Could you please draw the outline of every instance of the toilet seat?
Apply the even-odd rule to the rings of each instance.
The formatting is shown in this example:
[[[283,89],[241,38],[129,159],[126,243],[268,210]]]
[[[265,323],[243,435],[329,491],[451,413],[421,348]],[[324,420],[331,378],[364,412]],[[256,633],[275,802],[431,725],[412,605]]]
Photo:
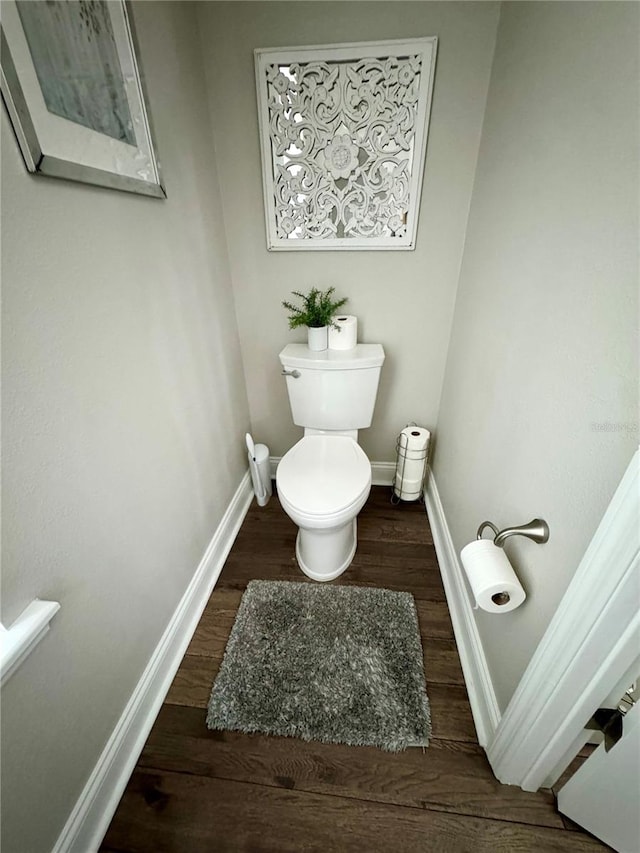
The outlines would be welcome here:
[[[304,437],[285,454],[277,468],[276,479],[280,499],[300,516],[304,516],[312,525],[314,520],[326,523],[338,519],[355,507],[368,495],[371,483],[371,464],[365,453],[352,437],[336,435],[310,435]]]

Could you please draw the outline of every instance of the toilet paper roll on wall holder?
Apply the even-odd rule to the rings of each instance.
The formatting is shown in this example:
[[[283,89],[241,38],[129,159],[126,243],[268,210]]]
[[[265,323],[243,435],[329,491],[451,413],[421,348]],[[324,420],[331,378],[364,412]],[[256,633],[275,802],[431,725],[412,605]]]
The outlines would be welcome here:
[[[524,536],[539,544],[546,543],[549,538],[549,528],[547,523],[544,519],[538,518],[534,518],[531,522],[518,526],[509,527],[499,531],[495,525],[490,521],[484,521],[479,527],[477,533],[477,540],[483,539],[483,532],[486,527],[490,527],[494,533],[494,544],[499,547],[503,547],[507,538],[518,535]]]

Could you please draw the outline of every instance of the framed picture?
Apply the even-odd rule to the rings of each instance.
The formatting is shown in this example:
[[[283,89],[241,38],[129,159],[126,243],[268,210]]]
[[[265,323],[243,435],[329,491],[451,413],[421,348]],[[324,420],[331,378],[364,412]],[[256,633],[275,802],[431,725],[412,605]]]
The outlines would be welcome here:
[[[32,172],[165,199],[138,65],[129,9],[124,0],[49,0],[42,2],[27,0],[2,0],[1,53],[1,90],[27,169]]]
[[[411,250],[415,248],[436,59],[437,37],[428,37],[408,40],[261,49],[254,51],[260,132],[267,241],[268,250]]]

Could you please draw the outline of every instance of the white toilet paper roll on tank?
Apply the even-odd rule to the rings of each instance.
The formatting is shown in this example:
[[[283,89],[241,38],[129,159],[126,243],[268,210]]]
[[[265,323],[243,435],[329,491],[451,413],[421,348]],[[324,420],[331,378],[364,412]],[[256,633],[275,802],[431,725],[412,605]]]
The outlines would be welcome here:
[[[515,573],[504,550],[488,539],[481,539],[468,544],[461,552],[461,558],[477,607],[491,613],[504,613],[514,610],[524,602],[526,594]]]
[[[341,315],[333,318],[333,322],[337,325],[329,327],[328,344],[330,350],[346,350],[353,349],[357,344],[357,317],[350,315]]]

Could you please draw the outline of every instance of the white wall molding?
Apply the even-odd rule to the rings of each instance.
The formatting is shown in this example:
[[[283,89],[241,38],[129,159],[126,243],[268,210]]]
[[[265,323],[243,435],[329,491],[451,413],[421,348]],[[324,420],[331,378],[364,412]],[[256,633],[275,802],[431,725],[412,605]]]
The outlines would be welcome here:
[[[640,533],[637,526],[640,513],[640,464],[637,450],[628,468],[509,704],[487,753],[495,775],[501,782],[518,785],[531,791],[554,783],[586,737],[583,733],[584,724],[637,661],[640,644],[640,615],[638,611],[638,596],[640,589]]]
[[[0,661],[1,685],[5,684],[11,676],[31,653],[49,630],[49,623],[60,608],[60,603],[36,599],[31,602],[14,622],[7,628],[0,623]]]
[[[372,485],[392,485],[396,466],[394,462],[376,462],[371,462],[372,472]],[[270,456],[271,476],[275,480],[277,466],[282,457]]]
[[[52,853],[90,853],[97,850],[107,829],[166,695],[249,507],[253,496],[248,470],[240,483],[207,549],[129,701],[111,735],[54,848]]]
[[[425,492],[425,502],[448,604],[474,721],[480,745],[486,747],[493,737],[500,720],[500,712],[484,651],[473,613],[462,568],[453,543],[433,472],[429,471]]]

